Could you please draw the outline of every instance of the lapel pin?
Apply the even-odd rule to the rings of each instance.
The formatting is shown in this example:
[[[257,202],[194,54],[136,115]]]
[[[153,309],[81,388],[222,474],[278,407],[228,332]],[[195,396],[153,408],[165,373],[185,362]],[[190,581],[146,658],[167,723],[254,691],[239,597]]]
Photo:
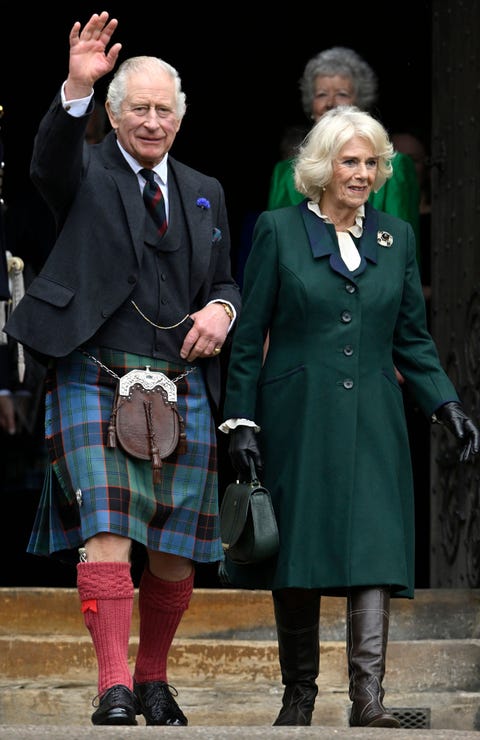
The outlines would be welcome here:
[[[377,241],[380,246],[387,247],[391,247],[393,243],[393,237],[389,232],[385,231],[378,231],[377,234]]]

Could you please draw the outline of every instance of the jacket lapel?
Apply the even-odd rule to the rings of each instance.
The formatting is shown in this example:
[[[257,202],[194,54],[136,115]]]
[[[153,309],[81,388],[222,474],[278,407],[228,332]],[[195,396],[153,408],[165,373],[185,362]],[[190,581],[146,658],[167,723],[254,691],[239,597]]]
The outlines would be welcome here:
[[[115,133],[111,131],[105,138],[103,143],[102,152],[106,169],[116,184],[133,241],[133,245],[138,260],[140,263],[143,249],[145,232],[145,209],[139,208],[139,198],[141,201],[141,195],[138,184],[137,178],[123,156],[117,145]]]
[[[214,204],[210,204],[210,207],[202,207],[196,204],[201,199],[208,202],[205,192],[202,192],[197,178],[192,177],[191,170],[169,156],[169,176],[174,178],[192,249],[191,277],[190,284],[191,295],[196,295],[204,280],[210,263],[213,234],[213,219],[212,212]]]
[[[309,241],[313,257],[316,259],[328,256],[331,269],[354,282],[356,277],[364,272],[368,262],[376,264],[378,247],[377,239],[378,225],[378,212],[366,202],[363,236],[359,239],[355,239],[361,258],[361,262],[358,268],[353,272],[349,271],[340,256],[339,249],[334,227],[332,224],[327,224],[309,209],[306,200],[299,205]]]

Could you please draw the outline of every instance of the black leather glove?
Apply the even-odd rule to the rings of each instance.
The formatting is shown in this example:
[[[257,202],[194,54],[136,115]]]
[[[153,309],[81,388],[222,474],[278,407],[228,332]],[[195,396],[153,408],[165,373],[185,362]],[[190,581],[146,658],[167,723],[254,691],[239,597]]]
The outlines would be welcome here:
[[[249,458],[253,459],[258,477],[260,478],[263,466],[254,428],[249,426],[241,425],[229,432],[230,441],[228,450],[231,462],[241,481],[251,481],[251,476]]]
[[[479,451],[480,445],[480,432],[474,423],[465,412],[461,404],[457,402],[448,402],[435,411],[435,415],[438,421],[443,424],[453,433],[456,438],[464,443],[459,456],[460,461],[466,461]]]

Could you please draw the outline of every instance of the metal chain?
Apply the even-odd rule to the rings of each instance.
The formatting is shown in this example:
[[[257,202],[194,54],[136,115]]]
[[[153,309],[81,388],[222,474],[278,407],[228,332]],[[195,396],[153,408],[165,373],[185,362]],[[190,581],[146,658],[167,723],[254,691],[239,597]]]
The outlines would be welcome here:
[[[155,323],[144,314],[135,302],[131,298],[130,302],[143,319],[152,326],[158,329],[164,330],[168,330],[176,328],[179,326],[189,318],[190,314],[188,314],[178,322],[172,325],[168,326],[162,326]]]
[[[112,370],[95,357],[84,350],[85,349],[80,348],[80,351],[87,357],[91,360],[99,367],[120,382],[120,377]],[[197,368],[194,366],[189,368],[184,372],[175,377],[171,382],[178,383],[182,379],[187,376]]]

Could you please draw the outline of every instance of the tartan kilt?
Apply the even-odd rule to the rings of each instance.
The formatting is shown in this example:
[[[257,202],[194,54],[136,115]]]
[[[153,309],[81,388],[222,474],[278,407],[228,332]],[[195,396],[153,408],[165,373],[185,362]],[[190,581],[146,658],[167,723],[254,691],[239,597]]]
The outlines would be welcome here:
[[[216,431],[200,367],[177,382],[177,406],[186,426],[187,452],[180,455],[174,453],[163,460],[160,483],[153,484],[151,461],[131,458],[119,447],[106,448],[107,433],[117,380],[78,350],[67,357],[55,360],[47,372],[46,386],[45,437],[50,460],[27,551],[39,555],[55,555],[70,562],[87,539],[101,532],[107,532],[128,538],[151,549],[185,557],[200,563],[218,562],[223,558],[219,527]],[[97,347],[88,349],[90,353],[119,376],[147,365],[173,379],[185,371],[187,367],[138,355]]]

